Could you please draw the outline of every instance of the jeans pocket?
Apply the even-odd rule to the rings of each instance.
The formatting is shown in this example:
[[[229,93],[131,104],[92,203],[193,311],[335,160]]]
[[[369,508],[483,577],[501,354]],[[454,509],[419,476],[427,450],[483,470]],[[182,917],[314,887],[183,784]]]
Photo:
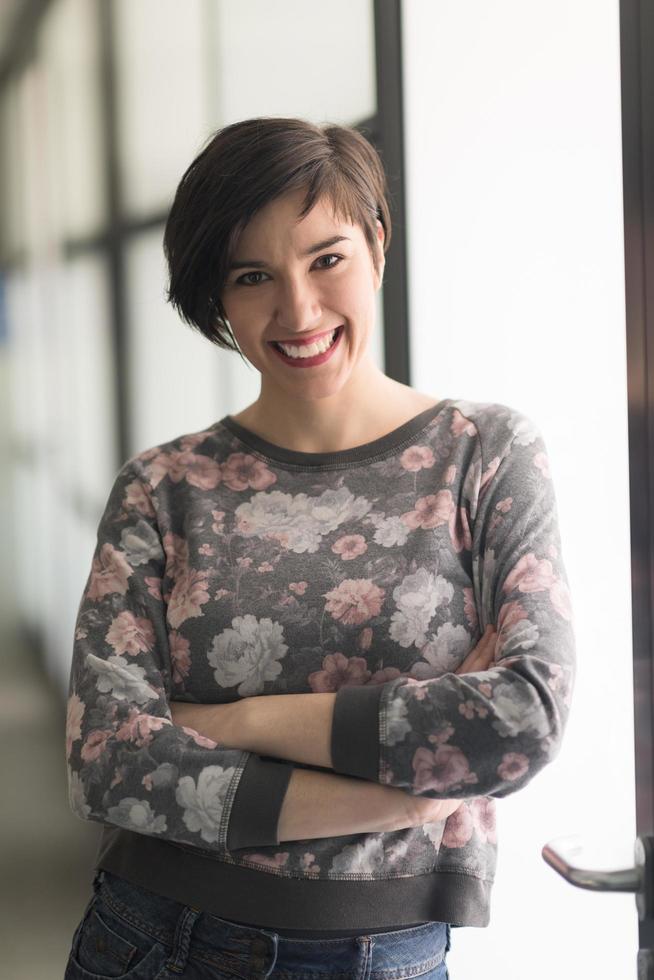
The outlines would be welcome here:
[[[116,914],[96,895],[87,910],[78,930],[70,957],[66,978],[85,980],[90,977],[99,980],[152,980],[163,966],[168,954],[167,948],[157,940]]]

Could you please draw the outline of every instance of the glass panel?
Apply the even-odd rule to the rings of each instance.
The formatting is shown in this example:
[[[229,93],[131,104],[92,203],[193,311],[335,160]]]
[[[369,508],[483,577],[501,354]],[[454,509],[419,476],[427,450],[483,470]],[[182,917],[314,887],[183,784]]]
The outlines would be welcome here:
[[[40,137],[47,142],[48,158],[47,174],[52,231],[55,237],[84,235],[97,230],[105,215],[104,175],[100,86],[100,67],[97,6],[87,0],[60,0],[49,7],[39,35],[40,55],[39,63],[44,77],[44,116],[45,130]]]
[[[122,172],[127,213],[148,213],[168,206],[181,175],[198,151],[207,134],[206,87],[204,80],[205,41],[201,16],[202,0],[186,0],[182,8],[177,0],[113,0],[112,9],[114,14],[118,65],[118,101]]]
[[[575,614],[579,672],[560,756],[525,788],[497,802],[499,860],[489,930],[454,930],[450,969],[453,977],[493,976],[508,980],[547,980],[555,976],[635,979],[638,918],[633,894],[601,895],[570,886],[543,861],[540,850],[548,840],[577,833],[584,842],[606,841],[605,866],[611,867],[619,849],[628,868],[633,862],[635,819],[629,467],[626,384],[620,48],[618,4],[464,4],[417,1],[403,4],[407,216],[410,244],[412,382],[419,390],[447,397],[507,405],[528,416],[542,432],[549,453],[533,462],[551,476],[557,496],[562,546]],[[535,644],[541,624],[532,624]]]
[[[353,124],[376,114],[376,98],[373,5],[369,0],[334,0],[327,6],[296,0],[272,3],[267,0],[250,0],[246,3],[206,1],[207,34],[212,40],[212,50],[208,62],[212,120],[218,127],[243,118],[261,115],[297,116],[318,122],[329,121]]]
[[[229,410],[230,375],[236,355],[218,348],[183,322],[164,298],[167,276],[162,246],[162,230],[138,236],[127,249],[129,312],[128,353],[128,372],[132,417],[130,421],[132,440],[130,455],[188,432],[197,431],[213,423]]]

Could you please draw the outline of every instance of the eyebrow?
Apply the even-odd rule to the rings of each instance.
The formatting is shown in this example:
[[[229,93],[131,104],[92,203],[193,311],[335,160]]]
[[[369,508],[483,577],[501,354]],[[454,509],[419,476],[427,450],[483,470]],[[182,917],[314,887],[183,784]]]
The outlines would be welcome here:
[[[307,256],[311,255],[326,248],[330,247],[339,242],[350,240],[347,236],[335,236],[317,243],[308,248],[303,254]],[[264,267],[267,263],[257,260],[249,261],[244,260],[235,262],[229,266],[229,271],[245,268],[256,267]]]

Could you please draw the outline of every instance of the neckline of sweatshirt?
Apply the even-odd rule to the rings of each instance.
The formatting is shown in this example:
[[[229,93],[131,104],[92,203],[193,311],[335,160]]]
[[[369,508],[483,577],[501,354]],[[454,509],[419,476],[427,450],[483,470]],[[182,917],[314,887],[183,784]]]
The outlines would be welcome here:
[[[226,415],[214,424],[213,428],[223,427],[251,450],[279,465],[294,469],[304,469],[316,467],[337,469],[356,463],[363,463],[375,461],[398,450],[404,443],[408,444],[421,431],[429,425],[453,399],[444,398],[383,436],[372,441],[343,450],[331,452],[307,452],[295,450],[280,446],[265,439],[238,423],[230,415]]]

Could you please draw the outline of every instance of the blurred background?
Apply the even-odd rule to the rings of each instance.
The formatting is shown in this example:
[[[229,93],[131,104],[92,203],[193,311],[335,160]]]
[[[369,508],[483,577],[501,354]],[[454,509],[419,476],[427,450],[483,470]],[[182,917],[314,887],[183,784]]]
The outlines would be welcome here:
[[[97,524],[116,473],[128,456],[242,410],[259,395],[258,372],[190,330],[167,304],[161,234],[181,174],[216,129],[242,118],[278,114],[357,126],[382,153],[392,193],[393,240],[380,297],[373,355],[386,373],[428,394],[513,405],[537,421],[548,446],[577,624],[579,668],[574,707],[561,757],[522,792],[498,802],[499,860],[489,929],[455,929],[449,961],[452,976],[542,980],[551,977],[635,978],[636,920],[633,895],[595,895],[573,889],[544,864],[539,850],[550,838],[577,832],[597,842],[603,864],[631,865],[635,838],[626,359],[618,0],[470,0],[333,0],[329,5],[280,0],[0,0],[0,722],[0,921],[3,976],[17,980],[62,977],[74,929],[87,902],[100,826],[82,821],[68,809],[64,745],[64,717],[75,616],[93,553]]]

